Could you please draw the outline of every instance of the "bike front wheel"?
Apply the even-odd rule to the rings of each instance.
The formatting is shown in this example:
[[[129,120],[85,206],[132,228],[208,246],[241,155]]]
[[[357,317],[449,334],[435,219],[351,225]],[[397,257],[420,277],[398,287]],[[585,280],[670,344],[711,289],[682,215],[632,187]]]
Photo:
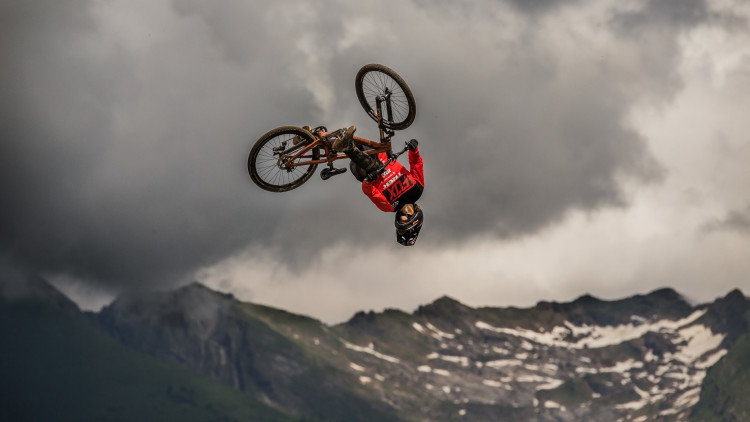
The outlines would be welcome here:
[[[254,183],[262,189],[273,192],[285,192],[299,187],[309,179],[317,168],[317,164],[299,165],[292,165],[291,157],[308,145],[316,141],[314,136],[308,131],[299,127],[291,126],[284,126],[272,130],[263,135],[253,146],[248,157],[248,171]],[[313,148],[303,160],[319,160],[320,152],[318,148]]]
[[[389,120],[387,111],[383,108],[383,126],[393,130],[404,130],[412,124],[416,115],[416,105],[414,97],[410,89],[403,79],[394,70],[379,64],[369,64],[362,67],[356,75],[355,86],[357,96],[363,108],[373,120],[378,121],[376,99],[390,94],[391,115]],[[381,106],[385,108],[385,103]]]

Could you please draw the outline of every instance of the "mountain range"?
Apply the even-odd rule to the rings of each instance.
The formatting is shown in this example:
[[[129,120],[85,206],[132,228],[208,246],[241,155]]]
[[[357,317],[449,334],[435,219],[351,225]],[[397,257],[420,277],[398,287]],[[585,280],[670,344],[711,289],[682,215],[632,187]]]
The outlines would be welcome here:
[[[124,294],[97,313],[84,312],[51,285],[40,278],[0,281],[0,386],[0,420],[143,420],[366,421],[710,421],[750,421],[750,406],[745,399],[750,389],[750,303],[739,289],[707,304],[692,305],[671,288],[609,302],[587,295],[568,303],[540,302],[532,308],[471,307],[445,296],[410,313],[390,308],[382,312],[359,312],[345,323],[333,325],[263,305],[244,302],[196,283],[168,291]]]

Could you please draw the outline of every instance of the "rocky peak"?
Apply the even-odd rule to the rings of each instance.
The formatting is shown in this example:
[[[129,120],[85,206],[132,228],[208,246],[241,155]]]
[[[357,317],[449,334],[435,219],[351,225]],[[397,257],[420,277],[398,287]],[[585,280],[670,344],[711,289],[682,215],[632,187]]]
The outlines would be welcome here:
[[[109,330],[126,343],[134,340],[138,336],[137,331],[145,329],[150,330],[155,337],[164,332],[178,332],[182,336],[193,336],[203,340],[212,334],[228,310],[229,303],[234,301],[232,296],[219,293],[197,283],[193,283],[172,291],[160,292],[131,292],[120,296],[111,304],[101,310],[98,319]]]
[[[734,289],[724,297],[716,300],[715,303],[716,306],[720,306],[726,308],[737,308],[744,309],[748,307],[748,300],[746,296],[738,289]]]
[[[705,318],[712,327],[719,327],[727,332],[727,337],[725,341],[727,345],[733,344],[739,336],[750,330],[750,302],[739,289],[735,289],[725,296],[716,300],[707,307],[707,313]]]
[[[562,309],[569,313],[571,322],[582,324],[595,323],[601,325],[618,325],[628,323],[634,315],[648,320],[665,318],[676,319],[684,317],[692,311],[691,305],[685,301],[683,297],[671,288],[663,288],[644,295],[636,295],[623,299],[610,301],[599,299],[590,295],[585,295],[568,304],[563,305]]]
[[[662,288],[653,291],[645,296],[653,299],[655,300],[670,301],[683,301],[684,303],[684,298],[678,292],[671,288]]]
[[[471,311],[471,308],[448,296],[443,296],[427,305],[420,306],[415,313],[415,315],[427,317],[437,316],[438,317],[443,317],[460,316]]]
[[[36,276],[31,276],[23,278],[10,278],[0,280],[0,304],[32,306],[65,313],[70,314],[78,314],[80,311],[77,305],[44,279]]]
[[[198,283],[192,283],[174,290],[163,292],[145,291],[129,292],[120,296],[111,304],[103,309],[109,311],[125,310],[133,314],[161,314],[179,312],[186,315],[194,315],[198,317],[205,313],[207,307],[212,308],[219,307],[222,300],[233,300],[233,296],[216,292]]]

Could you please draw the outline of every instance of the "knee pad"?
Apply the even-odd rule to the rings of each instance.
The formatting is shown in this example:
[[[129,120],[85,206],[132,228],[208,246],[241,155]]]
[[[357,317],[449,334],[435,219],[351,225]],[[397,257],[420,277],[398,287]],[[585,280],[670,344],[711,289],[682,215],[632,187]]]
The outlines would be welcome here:
[[[357,180],[361,182],[364,181],[367,176],[367,172],[356,164],[355,162],[351,161],[350,162],[350,170],[351,172]]]

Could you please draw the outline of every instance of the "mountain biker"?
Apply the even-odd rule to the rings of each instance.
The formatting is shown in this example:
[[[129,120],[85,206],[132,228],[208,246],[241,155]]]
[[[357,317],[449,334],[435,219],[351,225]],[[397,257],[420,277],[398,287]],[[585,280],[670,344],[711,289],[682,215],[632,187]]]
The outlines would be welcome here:
[[[388,159],[388,153],[379,153],[376,158],[361,151],[353,146],[352,139],[357,127],[351,126],[346,130],[345,134],[334,141],[332,145],[333,149],[344,153],[351,159],[350,168],[355,177],[362,183],[362,189],[366,196],[380,209],[385,212],[395,212],[395,224],[397,231],[397,243],[406,246],[411,246],[415,244],[423,223],[423,212],[416,202],[421,196],[424,186],[423,162],[418,149],[418,141],[414,138],[407,143],[409,151],[409,171],[395,159],[386,166]]]

